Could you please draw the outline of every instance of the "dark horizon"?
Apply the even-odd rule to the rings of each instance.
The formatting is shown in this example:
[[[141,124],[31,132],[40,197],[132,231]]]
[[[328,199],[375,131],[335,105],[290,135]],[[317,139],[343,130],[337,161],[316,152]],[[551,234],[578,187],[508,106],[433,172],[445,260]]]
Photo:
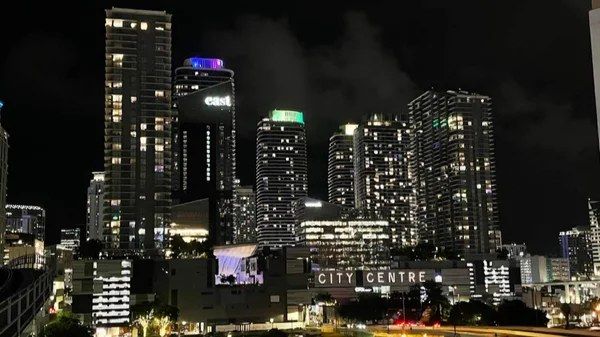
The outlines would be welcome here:
[[[326,199],[327,141],[341,123],[356,122],[371,112],[406,113],[408,102],[429,88],[469,91],[491,96],[493,102],[500,223],[504,242],[525,242],[532,253],[558,253],[558,231],[587,224],[587,197],[600,197],[599,161],[588,18],[589,3],[555,0],[540,4],[533,1],[509,1],[497,3],[425,1],[414,4],[385,4],[364,8],[351,2],[345,9],[313,5],[257,8],[244,4],[225,11],[217,4],[154,2],[144,9],[162,9],[173,15],[173,70],[191,56],[220,58],[235,72],[238,124],[238,172],[242,185],[254,185],[255,124],[273,108],[299,109],[305,113],[309,151],[309,196]],[[47,241],[57,243],[59,229],[85,223],[85,196],[92,171],[103,171],[104,65],[104,10],[112,6],[140,8],[138,1],[113,1],[100,4],[72,4],[63,8],[41,3],[33,14],[26,4],[11,5],[11,14],[28,22],[15,30],[7,20],[3,24],[5,52],[0,57],[0,99],[4,101],[2,124],[9,134],[8,202],[43,206],[47,213]]]

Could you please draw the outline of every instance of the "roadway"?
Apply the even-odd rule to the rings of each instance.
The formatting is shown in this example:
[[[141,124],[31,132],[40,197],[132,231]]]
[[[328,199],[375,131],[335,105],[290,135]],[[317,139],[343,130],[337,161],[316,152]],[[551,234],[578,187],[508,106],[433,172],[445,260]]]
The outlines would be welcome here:
[[[478,327],[456,326],[456,333],[461,337],[501,337],[510,336],[533,337],[557,337],[561,336],[578,337],[600,337],[600,331],[594,331],[579,329],[566,330],[557,328],[519,327]],[[389,325],[389,333],[387,326],[372,326],[368,327],[369,331],[373,333],[374,337],[399,337],[399,335],[403,337],[423,336],[430,337],[439,336],[450,337],[454,336],[454,327],[450,326],[434,327],[421,327],[403,328],[400,326]]]

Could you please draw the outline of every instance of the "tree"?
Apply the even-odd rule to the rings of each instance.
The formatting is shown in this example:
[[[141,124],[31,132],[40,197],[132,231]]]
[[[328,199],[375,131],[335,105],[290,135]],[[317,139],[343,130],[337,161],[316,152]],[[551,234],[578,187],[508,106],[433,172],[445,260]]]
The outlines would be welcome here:
[[[422,282],[422,286],[425,290],[425,300],[423,301],[423,305],[427,310],[429,314],[427,318],[423,314],[422,320],[426,323],[436,323],[441,321],[446,316],[447,312],[450,307],[450,304],[447,298],[443,293],[441,286],[441,284],[430,280],[423,283]]]
[[[230,285],[234,285],[236,280],[236,277],[233,275],[221,275],[220,279],[222,284],[229,283]]]
[[[339,316],[352,321],[360,321],[360,322],[381,320],[384,317],[387,310],[387,301],[376,294],[368,293],[363,293],[358,296],[358,300],[343,304],[338,307],[338,312]]]
[[[102,243],[100,240],[96,239],[91,239],[84,242],[83,243],[80,249],[80,255],[82,258],[91,259],[98,259],[101,251],[102,249]]]
[[[62,312],[57,316],[55,320],[43,327],[39,335],[41,337],[62,337],[66,336],[73,337],[92,337],[92,332],[81,324],[78,319],[65,312]]]
[[[508,259],[509,255],[509,251],[505,248],[501,248],[503,249],[498,249],[496,250],[497,258],[501,260],[505,260]]]
[[[409,292],[391,292],[388,302],[388,310],[397,313],[395,318],[404,321],[419,321],[421,317],[423,307],[421,301],[421,292],[420,285],[417,285],[410,288]]]
[[[468,302],[458,302],[451,308],[448,320],[451,323],[455,325],[476,325],[474,326],[483,325],[495,325],[496,321],[496,310],[491,306],[480,301],[472,300]]]
[[[335,300],[330,293],[326,292],[321,292],[317,294],[316,294],[313,299],[315,303],[325,303],[326,305],[330,305],[334,303],[336,301]]]
[[[175,234],[171,239],[171,243],[170,241],[171,246],[172,256],[174,258],[178,258],[182,255],[181,254],[185,252],[187,247],[187,243],[183,240],[182,236],[178,234]]]
[[[415,246],[414,251],[416,261],[417,260],[427,261],[433,259],[435,255],[435,246],[432,245],[434,244],[428,243],[420,243]]]
[[[562,312],[565,317],[565,329],[569,329],[570,325],[569,327],[570,318],[572,311],[571,305],[567,303],[562,303],[560,307],[561,312]]]
[[[458,259],[458,255],[457,252],[452,249],[443,249],[435,255],[440,259],[451,260],[456,260]]]
[[[276,329],[271,329],[267,331],[262,334],[262,337],[287,337],[288,335],[287,333],[281,330],[274,328]]]
[[[499,325],[526,326],[546,326],[548,321],[546,315],[543,311],[527,307],[525,303],[519,300],[505,300],[497,307],[497,321]]]

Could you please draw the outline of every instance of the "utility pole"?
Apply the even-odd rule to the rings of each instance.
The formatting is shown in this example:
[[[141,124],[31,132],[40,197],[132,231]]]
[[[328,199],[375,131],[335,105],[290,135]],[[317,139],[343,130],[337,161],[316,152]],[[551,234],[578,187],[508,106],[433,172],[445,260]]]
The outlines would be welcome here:
[[[406,293],[404,291],[402,294],[403,316],[403,324],[406,324],[405,306],[405,297]]]

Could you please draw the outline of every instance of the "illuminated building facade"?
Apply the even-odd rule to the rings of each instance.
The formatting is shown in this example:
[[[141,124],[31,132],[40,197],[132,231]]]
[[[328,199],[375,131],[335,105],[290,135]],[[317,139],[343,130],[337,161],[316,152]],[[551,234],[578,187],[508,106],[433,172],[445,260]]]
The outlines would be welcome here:
[[[527,248],[525,244],[510,243],[508,244],[502,244],[499,248],[499,249],[508,251],[508,258],[512,258],[513,259],[521,257],[526,255],[527,253]]]
[[[170,236],[180,235],[185,242],[197,241],[202,242],[207,240],[209,235],[209,198],[205,198],[184,203],[177,204],[172,207],[172,222],[170,230]]]
[[[591,238],[591,230],[586,227],[575,227],[567,231],[561,231],[559,234],[559,240],[561,249],[562,257],[568,259],[569,263],[571,276],[576,276],[589,277],[593,275],[593,264]]]
[[[562,281],[566,281],[570,280],[570,276],[569,263],[568,259],[562,258],[547,258],[547,264],[548,280],[549,282]]]
[[[590,231],[590,243],[592,252],[591,252],[593,264],[594,273],[596,276],[600,276],[600,201],[595,201],[588,198],[589,221]]]
[[[350,220],[303,221],[298,225],[297,233],[299,240],[298,244],[310,247],[312,264],[317,265],[320,270],[351,269],[388,269],[390,264],[389,257],[390,238],[388,221]]]
[[[490,304],[498,305],[504,300],[520,299],[522,293],[520,268],[516,260],[477,260],[466,263],[471,277],[471,298],[481,300],[490,295]]]
[[[389,220],[391,241],[395,245],[407,245],[416,244],[417,238],[416,229],[413,225],[413,214],[414,194],[409,169],[409,160],[410,130],[407,122],[402,120],[397,116],[386,116],[375,114],[355,129],[354,136],[354,172],[355,206],[380,219]]]
[[[274,110],[269,113],[269,117],[265,118],[259,122],[257,127],[256,174],[256,196],[257,236],[260,246],[278,247],[295,245],[294,220],[292,212],[292,201],[307,196],[307,166],[306,137],[303,114],[302,112],[286,110]]]
[[[79,250],[81,239],[81,235],[80,228],[69,228],[67,229],[61,229],[60,244],[61,248],[67,249],[73,251]]]
[[[412,137],[411,146],[411,166],[413,182],[417,193],[416,219],[422,241],[428,242],[441,249],[452,251],[462,257],[470,255],[494,253],[500,244],[500,232],[498,226],[492,111],[490,97],[461,91],[449,91],[445,92],[427,91],[408,104]]]
[[[328,171],[328,202],[337,204],[348,207],[354,207],[355,203],[354,198],[354,175],[353,146],[354,132],[358,125],[356,124],[345,124],[340,127],[340,132],[336,133],[330,137],[329,142]]]
[[[129,325],[130,319],[130,304],[132,272],[132,261],[128,260],[78,260],[73,262],[73,295],[72,313],[85,325],[95,327],[97,332],[113,335]]]
[[[166,240],[165,236],[170,222],[171,192],[171,127],[172,123],[171,100],[171,15],[163,11],[154,11],[113,8],[106,11],[105,82],[105,102],[104,165],[106,189],[104,215],[104,241],[106,249],[143,249],[147,251],[162,248]]]
[[[0,124],[0,253],[3,253],[4,238],[6,230],[7,219],[6,218],[6,197],[8,165],[8,134]],[[0,100],[0,111],[3,105],[3,104]],[[1,264],[1,258],[0,261]]]
[[[173,182],[174,195],[178,202],[187,202],[209,197],[211,213],[210,234],[216,244],[232,243],[233,237],[233,191],[235,187],[236,166],[235,139],[235,97],[233,71],[225,68],[221,59],[190,58],[185,61],[183,66],[176,69],[174,83],[174,109],[176,116],[175,131],[172,138],[175,148],[173,168],[175,174]]]
[[[93,177],[87,190],[87,217],[86,228],[87,234],[86,239],[91,239],[102,240],[104,211],[104,205],[105,185],[104,172],[92,172]]]
[[[256,210],[255,193],[252,186],[240,186],[235,188],[234,193],[233,209],[234,229],[233,244],[249,243],[253,243],[257,241],[256,232]]]
[[[44,242],[45,234],[45,222],[46,216],[45,211],[42,207],[31,205],[24,205],[8,204],[5,209],[6,211],[6,232],[31,234],[39,241]]]

